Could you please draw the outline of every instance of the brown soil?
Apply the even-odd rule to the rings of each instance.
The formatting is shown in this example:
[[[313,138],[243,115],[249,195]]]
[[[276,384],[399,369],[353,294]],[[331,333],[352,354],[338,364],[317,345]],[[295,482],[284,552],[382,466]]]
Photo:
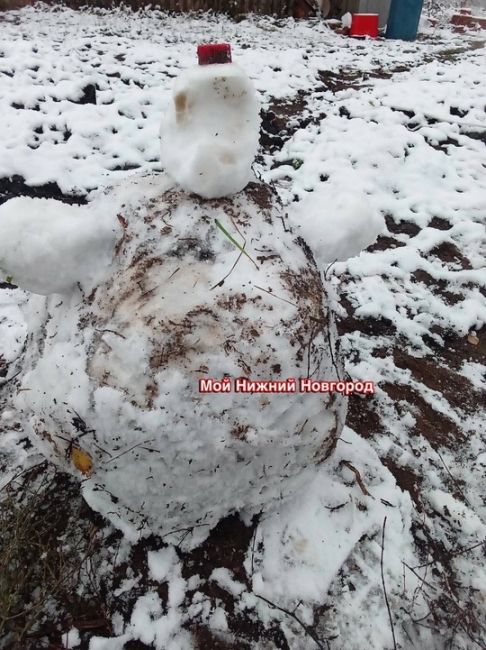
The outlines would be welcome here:
[[[87,202],[85,195],[67,195],[62,193],[57,183],[49,183],[37,186],[31,186],[27,185],[22,177],[15,175],[10,178],[0,178],[0,205],[12,198],[20,196],[27,196],[35,198],[50,198],[60,200],[66,203],[73,204],[86,204]]]
[[[420,231],[420,229],[415,223],[407,221],[399,221],[398,223],[389,215],[385,215],[385,219],[386,225],[389,231],[394,234],[406,234],[412,237],[416,236]]]

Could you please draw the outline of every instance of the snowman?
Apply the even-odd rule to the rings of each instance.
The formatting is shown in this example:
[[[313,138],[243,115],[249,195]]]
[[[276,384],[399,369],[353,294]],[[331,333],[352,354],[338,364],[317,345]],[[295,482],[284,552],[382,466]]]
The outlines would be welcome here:
[[[344,424],[347,398],[337,393],[312,393],[299,390],[299,379],[342,380],[342,369],[334,350],[335,332],[321,271],[326,262],[356,254],[345,241],[362,248],[373,241],[381,228],[380,220],[360,208],[359,238],[356,234],[356,202],[342,201],[317,231],[289,220],[273,188],[253,178],[251,167],[258,145],[259,105],[251,82],[232,60],[229,45],[199,47],[199,66],[182,74],[175,84],[161,127],[163,174],[137,177],[97,194],[87,206],[69,206],[53,200],[14,198],[0,207],[0,272],[31,294],[25,311],[29,329],[21,382],[15,401],[18,417],[38,449],[63,470],[79,477],[86,502],[132,539],[155,532],[170,541],[183,530],[186,548],[199,544],[222,517],[238,512],[246,518],[283,502],[305,488],[319,465],[331,454]]]

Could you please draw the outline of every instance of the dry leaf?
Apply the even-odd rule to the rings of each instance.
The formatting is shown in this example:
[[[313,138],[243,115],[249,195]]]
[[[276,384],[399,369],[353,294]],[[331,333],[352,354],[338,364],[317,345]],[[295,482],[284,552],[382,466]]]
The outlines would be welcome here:
[[[90,456],[86,452],[81,449],[77,447],[73,446],[71,450],[71,459],[74,465],[83,475],[88,476],[92,473],[93,462]]]
[[[474,334],[469,334],[468,338],[467,339],[470,344],[474,345],[478,345],[479,343],[479,338]]]

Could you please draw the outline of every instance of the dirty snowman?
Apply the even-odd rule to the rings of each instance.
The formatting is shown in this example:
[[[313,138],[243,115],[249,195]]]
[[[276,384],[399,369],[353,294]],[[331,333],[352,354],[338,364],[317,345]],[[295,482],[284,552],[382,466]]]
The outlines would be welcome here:
[[[163,174],[132,176],[122,184],[96,193],[86,206],[68,206],[58,201],[17,197],[0,206],[0,269],[4,276],[31,294],[24,308],[29,329],[19,388],[13,402],[17,418],[44,457],[80,479],[85,501],[133,540],[153,532],[171,539],[173,531],[188,530],[184,544],[190,547],[202,542],[221,518],[236,512],[246,518],[271,508],[303,490],[334,449],[345,421],[346,399],[341,393],[312,393],[299,390],[299,378],[340,381],[344,374],[335,348],[336,334],[322,273],[328,262],[353,256],[373,242],[382,227],[382,218],[366,210],[361,196],[337,200],[328,214],[303,220],[304,203],[294,215],[285,213],[275,189],[253,177],[251,167],[258,146],[259,104],[250,81],[232,61],[228,45],[200,47],[198,65],[177,80],[161,126]],[[235,387],[241,377],[255,382],[296,380],[296,389],[280,392],[238,391]],[[200,390],[215,380],[218,390]]]

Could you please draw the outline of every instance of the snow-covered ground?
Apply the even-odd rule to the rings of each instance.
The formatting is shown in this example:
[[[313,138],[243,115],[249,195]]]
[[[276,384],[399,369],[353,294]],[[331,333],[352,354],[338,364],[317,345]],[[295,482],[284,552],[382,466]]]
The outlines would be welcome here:
[[[235,517],[222,523],[200,549],[186,554],[153,539],[135,546],[121,540],[105,545],[98,568],[99,578],[108,589],[108,625],[87,628],[73,616],[56,638],[66,647],[99,650],[152,647],[164,650],[199,648],[331,648],[335,650],[402,648],[486,648],[485,548],[486,530],[485,330],[486,112],[484,93],[484,32],[465,36],[444,30],[426,33],[416,43],[355,41],[339,36],[320,23],[250,19],[237,23],[214,17],[171,17],[155,12],[82,12],[38,7],[0,15],[0,180],[4,199],[23,192],[43,196],[76,195],[82,203],[92,190],[144,171],[159,171],[159,124],[173,77],[195,60],[195,45],[202,41],[231,41],[235,60],[246,70],[260,93],[264,109],[262,144],[255,170],[266,180],[273,182],[289,212],[305,226],[308,215],[332,213],[343,197],[361,192],[386,220],[387,230],[373,247],[356,258],[335,264],[325,272],[340,315],[341,347],[351,379],[377,382],[376,395],[351,397],[348,424],[332,456],[303,497],[245,526]],[[0,375],[6,383],[1,389],[0,456],[4,484],[15,472],[40,460],[28,449],[9,402],[25,341],[24,294],[0,283]]]

